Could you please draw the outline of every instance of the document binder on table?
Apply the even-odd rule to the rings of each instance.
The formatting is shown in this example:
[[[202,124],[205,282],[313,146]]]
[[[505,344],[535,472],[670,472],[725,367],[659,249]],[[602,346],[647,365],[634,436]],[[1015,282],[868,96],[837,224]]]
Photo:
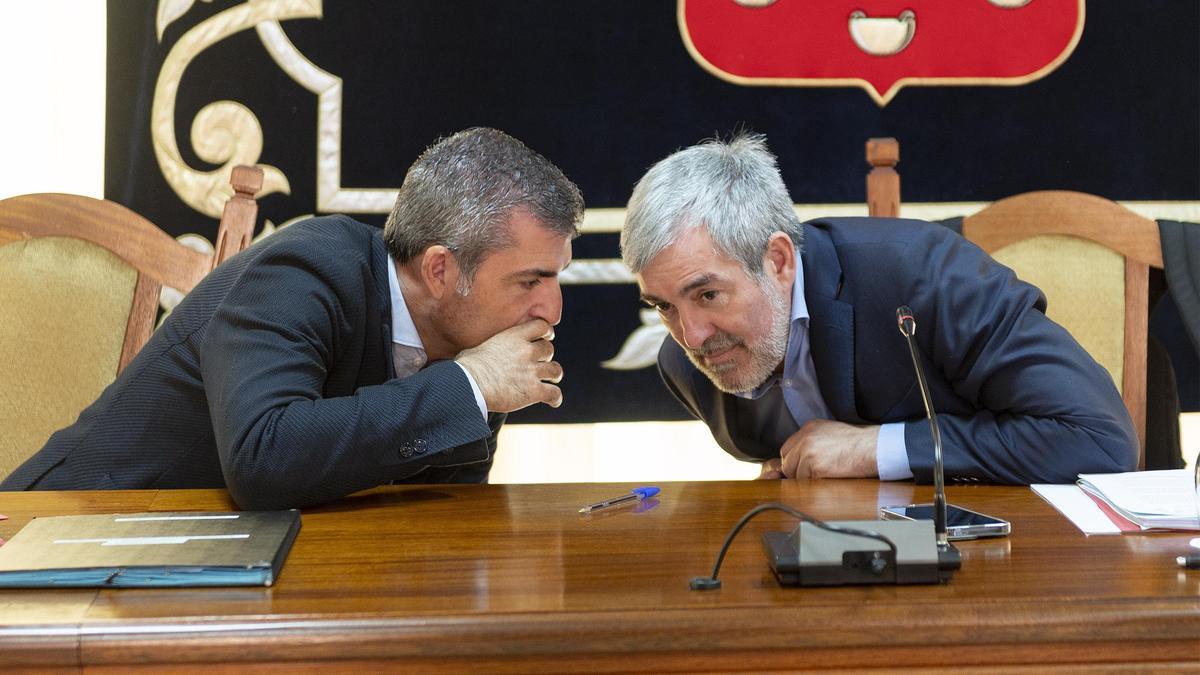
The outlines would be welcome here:
[[[299,510],[251,512],[176,512],[36,517],[0,548],[0,587],[137,587],[273,585],[301,525]]]
[[[1141,530],[1200,530],[1199,503],[1193,476],[1188,469],[1144,471],[1110,474],[1080,474],[1078,484],[1080,489],[1111,509],[1117,516]],[[1105,514],[1112,518],[1114,514]]]

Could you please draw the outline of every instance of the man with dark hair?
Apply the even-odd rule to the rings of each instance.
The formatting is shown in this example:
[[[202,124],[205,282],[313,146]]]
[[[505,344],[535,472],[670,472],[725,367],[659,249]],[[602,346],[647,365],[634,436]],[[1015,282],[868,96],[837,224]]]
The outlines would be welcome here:
[[[340,215],[315,218],[289,226],[219,266],[184,299],[125,370],[71,426],[61,430],[0,485],[5,490],[182,488],[227,487],[240,508],[277,509],[320,503],[387,482],[485,482],[505,413],[540,402],[559,406],[561,366],[552,360],[554,328],[561,316],[562,299],[557,276],[568,263],[584,205],[578,189],[554,165],[513,138],[493,129],[473,128],[443,139],[426,150],[410,169],[383,232]]]
[[[919,325],[915,338],[923,355],[944,445],[946,478],[1004,483],[1072,482],[1078,473],[1134,470],[1139,445],[1128,414],[1109,375],[1062,328],[1044,316],[1045,297],[965,239],[938,225],[902,219],[831,218],[799,223],[777,167],[761,136],[740,135],[728,142],[713,141],[679,151],[653,166],[637,185],[629,203],[621,241],[623,259],[637,277],[643,300],[657,309],[672,336],[659,351],[659,367],[665,383],[690,412],[706,422],[720,446],[739,459],[763,462],[761,477],[869,477],[932,480],[933,446],[906,343],[897,328],[896,308],[910,305]]]

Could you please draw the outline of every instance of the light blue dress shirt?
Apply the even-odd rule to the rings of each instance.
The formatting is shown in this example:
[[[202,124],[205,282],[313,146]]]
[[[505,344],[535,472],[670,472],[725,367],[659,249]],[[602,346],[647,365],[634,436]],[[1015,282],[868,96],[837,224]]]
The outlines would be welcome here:
[[[809,313],[804,295],[803,266],[798,250],[796,255],[797,273],[792,289],[789,335],[782,374],[773,374],[761,385],[753,390],[735,394],[744,399],[759,399],[772,387],[779,386],[788,411],[799,428],[812,419],[832,419],[832,415],[821,395],[809,345]],[[899,480],[913,477],[908,462],[904,434],[904,423],[890,423],[881,425],[877,439],[877,468],[880,480]]]
[[[389,254],[387,268],[392,310],[392,339],[393,343],[415,348],[424,353],[424,347],[408,309],[402,293],[396,273],[395,262]],[[483,417],[487,420],[487,412],[486,403],[480,389],[472,376],[466,369],[455,362],[463,371],[469,382],[476,401]]]

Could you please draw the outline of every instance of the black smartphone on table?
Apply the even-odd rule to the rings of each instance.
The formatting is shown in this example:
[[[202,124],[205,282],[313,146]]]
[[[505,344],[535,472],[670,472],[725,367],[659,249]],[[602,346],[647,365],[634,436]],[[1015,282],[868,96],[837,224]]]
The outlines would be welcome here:
[[[1011,532],[1010,522],[998,518],[952,505],[947,505],[946,510],[947,537],[951,540],[965,540],[989,537],[1006,536]],[[903,506],[890,506],[880,507],[880,518],[886,520],[934,520],[934,508],[932,504],[912,504]]]

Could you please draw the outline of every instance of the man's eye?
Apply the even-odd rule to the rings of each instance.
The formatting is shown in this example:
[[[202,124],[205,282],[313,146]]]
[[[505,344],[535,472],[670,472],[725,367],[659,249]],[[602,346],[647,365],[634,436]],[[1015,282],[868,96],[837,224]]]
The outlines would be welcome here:
[[[541,279],[533,279],[521,282],[521,286],[527,290],[531,290],[541,283]]]
[[[712,290],[701,293],[700,297],[704,300],[709,302],[714,301],[718,296],[720,291]]]
[[[654,303],[651,306],[659,312],[664,314],[669,312],[673,307],[670,303],[662,302]]]

